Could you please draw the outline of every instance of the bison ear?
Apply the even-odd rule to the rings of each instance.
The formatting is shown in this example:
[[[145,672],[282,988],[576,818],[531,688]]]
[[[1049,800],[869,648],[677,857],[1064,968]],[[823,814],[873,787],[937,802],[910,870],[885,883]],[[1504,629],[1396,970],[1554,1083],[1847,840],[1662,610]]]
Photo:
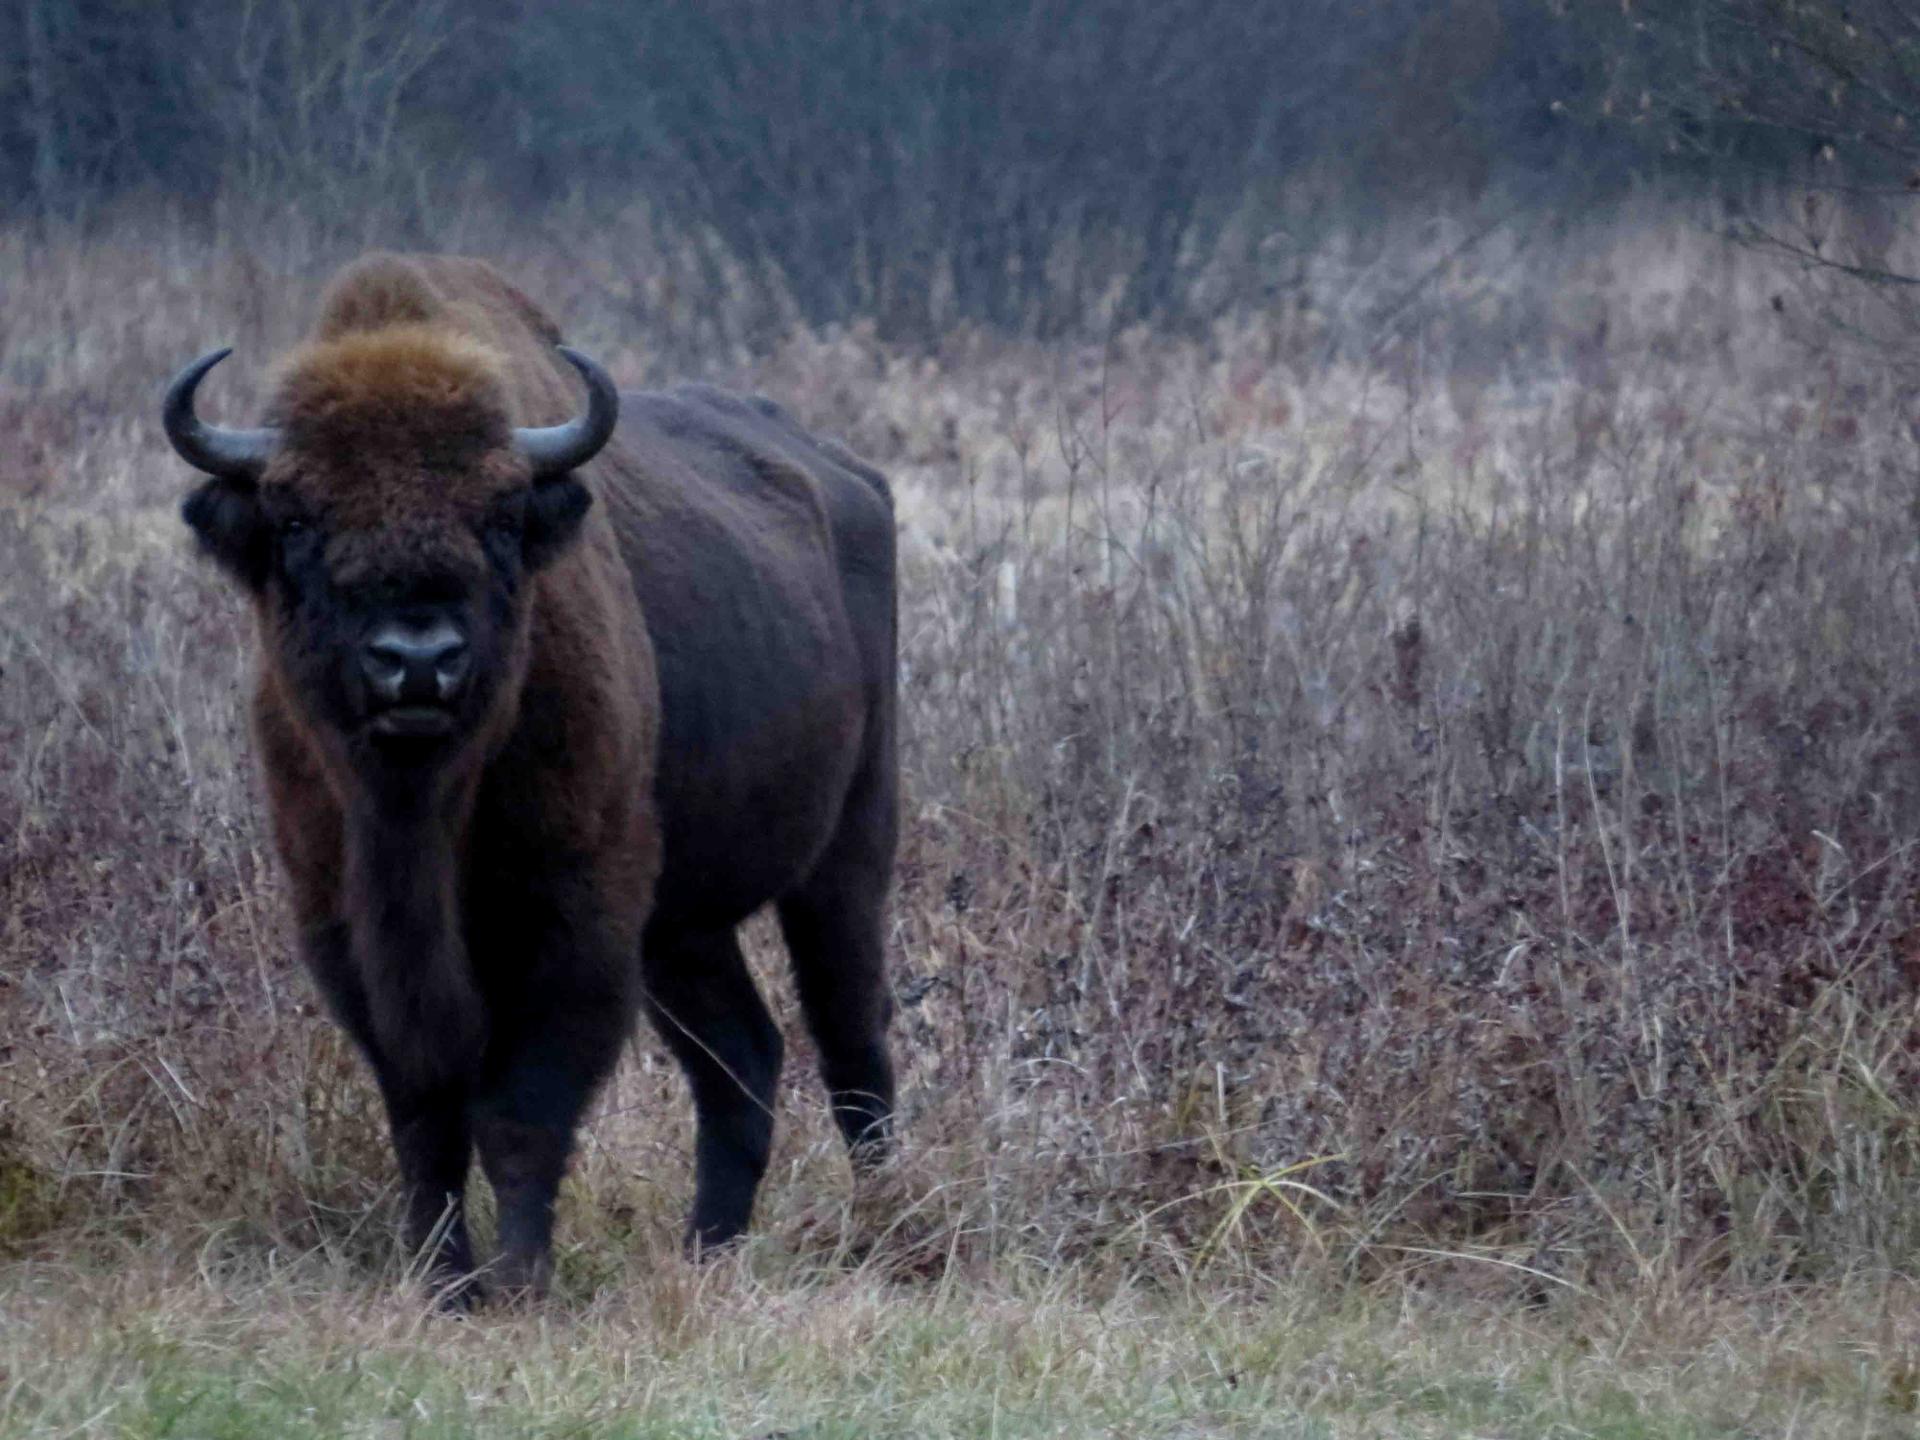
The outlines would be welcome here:
[[[536,483],[528,502],[523,533],[523,562],[530,569],[538,569],[554,560],[576,537],[592,502],[592,495],[581,482],[570,475]]]
[[[270,552],[270,535],[254,485],[216,477],[205,481],[188,496],[182,507],[182,518],[195,534],[201,546],[230,576],[252,591],[264,585]]]

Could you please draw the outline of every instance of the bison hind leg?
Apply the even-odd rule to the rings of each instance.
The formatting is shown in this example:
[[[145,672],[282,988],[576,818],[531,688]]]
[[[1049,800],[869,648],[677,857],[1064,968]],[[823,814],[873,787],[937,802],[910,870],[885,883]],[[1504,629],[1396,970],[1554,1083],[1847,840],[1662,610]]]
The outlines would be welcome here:
[[[783,1039],[753,981],[732,928],[690,932],[676,928],[666,933],[650,929],[644,947],[645,1004],[654,1026],[687,1075],[696,1108],[696,1196],[686,1235],[688,1249],[695,1254],[727,1245],[744,1231],[771,1152],[775,1091],[783,1055]]]
[[[832,1111],[857,1169],[870,1169],[885,1159],[892,1147],[895,1083],[885,1035],[893,1007],[884,969],[882,917],[885,881],[859,869],[847,874],[830,869],[816,874],[801,890],[781,900],[777,907],[803,1010],[818,1052],[820,1069]]]

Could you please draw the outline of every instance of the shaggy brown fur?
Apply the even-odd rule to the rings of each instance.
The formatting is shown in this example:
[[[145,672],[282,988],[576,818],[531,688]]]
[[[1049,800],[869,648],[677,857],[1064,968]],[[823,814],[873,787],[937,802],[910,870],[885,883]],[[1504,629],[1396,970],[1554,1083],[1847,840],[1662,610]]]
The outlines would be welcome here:
[[[510,427],[563,421],[575,408],[552,322],[487,266],[467,259],[378,256],[349,268],[329,290],[313,342],[287,362],[271,410],[284,438],[254,496],[215,479],[189,502],[189,521],[254,595],[262,644],[254,717],[279,850],[291,875],[304,955],[336,1014],[369,1056],[388,1105],[416,1244],[439,1231],[438,1264],[464,1276],[473,1263],[461,1210],[469,1152],[475,1147],[499,1198],[503,1280],[536,1289],[546,1276],[553,1198],[577,1123],[643,1003],[688,1071],[700,1117],[697,1191],[689,1241],[710,1246],[739,1233],[765,1166],[780,1039],[743,965],[732,931],[755,908],[776,902],[837,1115],[858,1157],[879,1153],[892,1109],[880,924],[895,838],[893,540],[884,482],[842,450],[809,437],[770,405],[699,388],[625,399],[621,431],[599,458],[560,487],[530,487]],[[461,616],[478,663],[469,724],[432,755],[358,739],[348,665],[369,617],[426,608]]]

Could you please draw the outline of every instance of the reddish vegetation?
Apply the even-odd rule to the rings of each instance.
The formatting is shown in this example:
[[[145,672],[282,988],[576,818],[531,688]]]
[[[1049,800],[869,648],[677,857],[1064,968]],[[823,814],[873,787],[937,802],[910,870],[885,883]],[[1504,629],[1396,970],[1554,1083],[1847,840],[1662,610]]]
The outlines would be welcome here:
[[[888,350],[862,335],[792,337],[756,362],[752,381],[893,473],[902,517],[902,707],[908,801],[893,935],[908,1172],[932,1196],[894,1241],[925,1240],[929,1266],[978,1246],[1260,1260],[1320,1252],[1360,1270],[1436,1242],[1577,1280],[1624,1271],[1790,1277],[1919,1254],[1920,914],[1914,903],[1920,784],[1910,396],[1887,366],[1803,349],[1747,269],[1666,238],[1462,277],[1376,346],[1329,303],[1224,325],[1200,342],[1130,334],[1082,351],[958,335],[931,357]],[[18,334],[92,334],[49,308],[25,315],[0,361],[30,442],[4,452],[0,825],[13,848],[4,880],[6,1157],[51,1244],[77,1218],[270,1213],[276,1236],[327,1234],[324,1204],[365,1195],[342,1153],[375,1132],[288,963],[232,713],[238,619],[160,532],[173,496],[153,438],[131,428],[188,333],[265,343],[294,320],[257,261],[207,256],[170,270],[135,252],[32,253],[79,317],[112,316],[100,349],[25,347]],[[652,1184],[685,1136],[653,1050],[622,1071],[584,1176],[604,1209],[671,1224]],[[684,305],[601,254],[552,271],[556,307],[607,318],[579,341],[630,378],[700,365],[631,348]],[[766,1219],[776,1244],[817,1244],[818,1206],[794,1186]],[[800,1122],[783,1153],[805,1166],[827,1138]],[[147,286],[137,319],[115,296]]]

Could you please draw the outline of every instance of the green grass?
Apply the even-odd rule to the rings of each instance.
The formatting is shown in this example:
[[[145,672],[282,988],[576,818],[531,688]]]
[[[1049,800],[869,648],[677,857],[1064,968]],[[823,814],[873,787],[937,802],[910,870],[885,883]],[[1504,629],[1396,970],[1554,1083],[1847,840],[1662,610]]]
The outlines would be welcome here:
[[[1420,1286],[1402,1276],[1364,1288],[1324,1286],[1303,1275],[1279,1283],[1157,1287],[1021,1266],[920,1284],[892,1283],[869,1267],[826,1276],[765,1248],[699,1272],[666,1253],[631,1256],[622,1281],[524,1313],[440,1318],[417,1291],[312,1259],[218,1264],[191,1256],[124,1256],[119,1263],[20,1261],[0,1272],[0,1434],[12,1437],[462,1437],[744,1437],[1357,1436],[1605,1437],[1609,1440],[1912,1435],[1918,1305],[1911,1286],[1730,1299],[1703,1293],[1663,1312],[1643,1297],[1568,1297],[1531,1309],[1458,1283]]]

